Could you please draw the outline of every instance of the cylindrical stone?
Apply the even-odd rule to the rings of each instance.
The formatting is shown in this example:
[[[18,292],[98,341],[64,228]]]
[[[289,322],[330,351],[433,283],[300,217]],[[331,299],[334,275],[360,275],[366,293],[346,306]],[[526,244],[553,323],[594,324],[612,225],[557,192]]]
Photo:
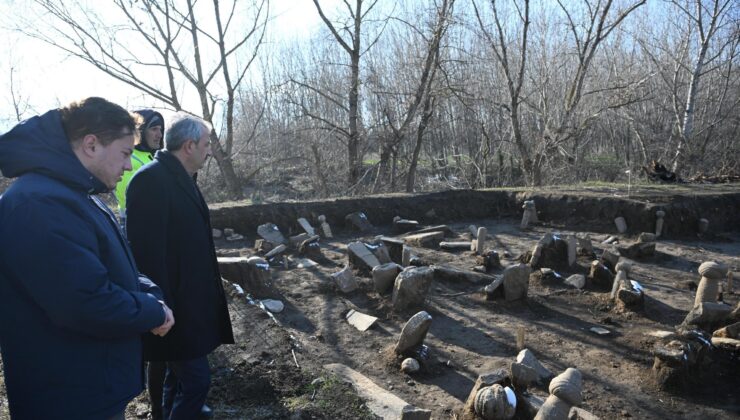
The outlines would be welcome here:
[[[704,302],[716,302],[719,292],[719,284],[726,274],[728,270],[727,266],[713,261],[709,261],[701,264],[698,270],[702,276],[696,294],[694,306],[696,306]]]

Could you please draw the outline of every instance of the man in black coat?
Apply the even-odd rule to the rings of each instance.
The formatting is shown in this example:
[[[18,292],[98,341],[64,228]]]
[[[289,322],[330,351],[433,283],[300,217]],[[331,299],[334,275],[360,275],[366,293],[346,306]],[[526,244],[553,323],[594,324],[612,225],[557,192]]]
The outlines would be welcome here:
[[[167,375],[164,386],[163,413],[165,419],[189,419],[198,417],[204,404],[210,384],[210,374],[207,355],[220,345],[234,343],[227,303],[221,280],[213,241],[208,209],[194,180],[194,175],[203,165],[210,153],[210,126],[199,118],[179,112],[174,118],[165,136],[165,149],[157,152],[154,161],[135,174],[127,190],[127,214],[126,229],[136,262],[142,272],[151,278],[163,291],[165,303],[171,308],[177,322],[166,337],[158,337],[148,333],[144,338],[144,356],[147,361],[167,361]]]

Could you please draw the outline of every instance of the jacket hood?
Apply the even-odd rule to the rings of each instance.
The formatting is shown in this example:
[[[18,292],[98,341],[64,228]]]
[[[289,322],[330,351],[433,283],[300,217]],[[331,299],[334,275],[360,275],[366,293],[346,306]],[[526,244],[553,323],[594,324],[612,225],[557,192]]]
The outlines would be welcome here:
[[[14,178],[27,173],[38,173],[58,180],[76,189],[80,189],[92,194],[109,191],[106,186],[84,167],[73,151],[62,126],[60,110],[51,110],[42,115],[30,118],[18,124],[8,132],[0,136],[0,170],[5,177]]]
[[[161,121],[162,131],[163,135],[165,130],[164,119],[161,113],[158,112],[151,109],[143,109],[139,110],[135,110],[134,112],[142,116],[144,120],[139,129],[143,140],[144,132],[153,120],[158,119],[158,121]],[[143,151],[149,152],[153,154],[159,149],[163,148],[164,135],[159,143],[158,149],[154,149],[149,148],[147,144],[142,140],[142,142],[136,145],[136,149]]]

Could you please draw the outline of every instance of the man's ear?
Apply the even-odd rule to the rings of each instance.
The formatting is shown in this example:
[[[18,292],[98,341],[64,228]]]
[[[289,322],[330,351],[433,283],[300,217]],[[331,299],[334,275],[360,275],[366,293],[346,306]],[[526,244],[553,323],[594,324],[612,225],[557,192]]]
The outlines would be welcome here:
[[[196,147],[196,143],[192,140],[188,140],[185,144],[186,151],[188,154],[192,154]]]
[[[80,144],[80,148],[83,153],[88,156],[93,156],[100,147],[100,144],[96,135],[92,134],[86,134],[82,139],[79,144]]]

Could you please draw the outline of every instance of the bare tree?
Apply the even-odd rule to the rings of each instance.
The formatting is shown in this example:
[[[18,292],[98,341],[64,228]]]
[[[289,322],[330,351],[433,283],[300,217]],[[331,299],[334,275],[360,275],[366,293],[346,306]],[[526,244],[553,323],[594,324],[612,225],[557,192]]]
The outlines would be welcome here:
[[[247,8],[240,8],[241,2],[230,0],[226,6],[219,0],[212,0],[209,12],[207,4],[198,5],[195,0],[146,0],[135,2],[124,0],[113,0],[112,4],[119,17],[117,21],[110,21],[86,6],[83,1],[33,0],[48,20],[46,26],[21,24],[19,30],[89,63],[108,75],[177,110],[184,110],[201,116],[212,124],[223,122],[225,135],[220,139],[215,130],[211,133],[212,150],[231,197],[236,198],[241,196],[238,177],[232,163],[235,92],[243,81],[262,44],[269,10],[269,0],[254,0],[251,4],[251,13],[247,14]],[[187,105],[190,92],[183,90],[182,83],[188,84],[197,94],[198,108]],[[214,20],[210,25],[204,25],[198,17],[208,15]],[[239,33],[235,38],[228,34]],[[167,86],[160,86],[163,79]]]
[[[689,86],[686,95],[685,106],[682,113],[676,108],[677,127],[679,132],[678,142],[672,165],[673,172],[679,171],[686,144],[693,142],[695,113],[699,86],[705,65],[716,57],[706,57],[710,44],[718,29],[723,26],[727,16],[726,11],[733,4],[733,0],[686,0],[682,1],[672,0],[673,4],[686,16],[688,28],[687,34],[688,38],[696,31],[696,40],[698,47],[690,77]]]
[[[514,0],[513,4],[521,25],[521,43],[518,50],[518,56],[512,56],[508,46],[511,42],[507,37],[495,0],[489,0],[493,15],[495,28],[495,34],[491,34],[487,26],[484,22],[475,1],[473,1],[473,5],[479,26],[491,49],[496,60],[503,72],[506,80],[509,102],[506,107],[511,125],[513,141],[517,148],[522,159],[524,169],[528,175],[531,183],[540,183],[539,167],[535,167],[531,155],[531,148],[527,141],[523,138],[520,119],[520,106],[522,102],[521,93],[526,65],[527,53],[527,40],[530,22],[529,13],[529,0],[525,0],[520,4]]]
[[[360,59],[363,53],[362,46],[362,24],[368,15],[377,4],[378,0],[371,1],[367,7],[363,7],[364,0],[355,0],[352,6],[348,0],[343,1],[349,15],[348,23],[338,29],[335,24],[327,17],[318,0],[312,0],[322,20],[342,49],[348,54],[350,71],[349,80],[349,89],[347,103],[348,126],[347,155],[349,169],[348,174],[348,182],[351,187],[358,182],[360,176],[361,164],[359,157],[359,145],[360,137],[358,125],[359,114]],[[368,49],[376,42],[377,38],[369,44]],[[348,38],[343,37],[340,31],[346,33]]]

